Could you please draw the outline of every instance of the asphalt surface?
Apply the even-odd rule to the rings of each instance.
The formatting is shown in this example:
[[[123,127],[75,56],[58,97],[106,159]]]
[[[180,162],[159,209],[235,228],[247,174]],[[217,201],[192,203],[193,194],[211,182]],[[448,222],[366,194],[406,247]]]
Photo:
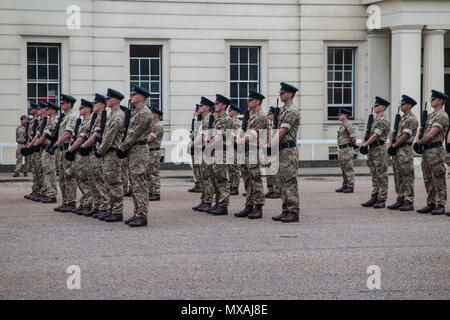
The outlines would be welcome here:
[[[450,216],[421,215],[414,212],[393,212],[387,209],[376,210],[359,206],[370,196],[370,180],[366,177],[357,177],[355,193],[343,195],[333,192],[340,184],[340,179],[335,177],[323,178],[299,178],[301,201],[301,223],[287,224],[272,221],[271,216],[280,213],[280,199],[266,201],[263,220],[235,219],[232,214],[243,207],[244,199],[241,195],[231,197],[230,215],[217,217],[194,211],[190,208],[198,203],[199,194],[185,192],[193,183],[188,179],[162,179],[162,201],[150,203],[150,222],[147,228],[132,229],[121,223],[110,224],[70,213],[57,213],[51,209],[56,205],[37,203],[24,199],[23,195],[30,192],[30,182],[0,183],[0,299],[450,299]],[[71,265],[78,265],[81,271],[80,289],[68,289],[66,283],[69,275],[65,270]],[[368,289],[366,269],[373,264],[380,267],[380,289]],[[416,209],[424,205],[425,193],[422,180],[416,180]],[[125,198],[125,218],[132,215],[132,198]],[[391,177],[388,203],[394,202],[395,196]]]

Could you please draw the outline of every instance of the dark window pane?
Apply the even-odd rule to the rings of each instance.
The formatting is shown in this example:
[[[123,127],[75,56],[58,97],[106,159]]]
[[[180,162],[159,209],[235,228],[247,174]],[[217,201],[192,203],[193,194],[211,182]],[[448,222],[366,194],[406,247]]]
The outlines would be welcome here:
[[[152,94],[154,92],[159,92],[159,82],[151,82],[151,90]]]
[[[353,49],[345,49],[344,52],[344,63],[347,64],[352,64],[352,55]]]
[[[250,63],[258,63],[258,48],[250,48]]]
[[[328,81],[333,81],[334,80],[333,77],[333,72],[328,72]]]
[[[160,81],[160,76],[150,76],[150,80],[155,81]]]
[[[258,80],[258,67],[257,65],[254,65],[250,66],[250,80]]]
[[[145,59],[141,59],[140,62],[140,74],[143,75],[149,75],[149,61]]]
[[[131,45],[130,48],[130,57],[160,57],[160,47],[162,46],[146,45]]]
[[[27,88],[27,94],[29,98],[35,98],[36,96],[36,84],[28,83]]]
[[[335,67],[335,71],[342,71],[343,68],[342,65],[336,65]]]
[[[344,95],[343,100],[344,98],[343,103],[346,104],[351,104],[352,102],[352,98],[351,94],[352,90],[350,88],[346,88],[345,90],[344,88]]]
[[[58,80],[59,76],[58,78],[58,66],[56,65],[50,65],[49,68],[49,79],[52,80]]]
[[[332,88],[328,88],[328,104],[333,104],[333,92]]]
[[[342,72],[336,72],[334,73],[335,79],[333,80],[338,81],[342,81]]]
[[[248,63],[248,49],[246,48],[240,48],[239,50],[240,58],[239,62],[242,63]]]
[[[28,63],[36,63],[36,47],[30,46],[27,49],[27,59]]]
[[[339,87],[334,89],[334,104],[342,104],[342,88]]]
[[[239,107],[243,114],[244,113],[247,111],[248,107],[248,100],[246,99],[240,99],[239,102]]]
[[[148,90],[149,90],[149,82],[141,82],[140,86],[145,89]]]
[[[143,75],[141,76],[140,77],[140,81],[149,81],[150,79],[151,78],[147,75]]]
[[[38,47],[38,63],[41,64],[46,64],[47,62],[47,48],[45,47]]]
[[[59,59],[58,58],[58,48],[54,47],[50,47],[48,50],[48,62],[52,64],[57,64]]]
[[[231,85],[231,92],[230,96],[233,97],[238,97],[238,88],[237,88],[238,86],[236,82],[232,82]]]
[[[38,68],[38,79],[41,80],[45,80],[49,79],[47,77],[47,65],[39,65]]]
[[[343,62],[343,50],[341,49],[335,49],[335,64],[342,64]]]
[[[344,81],[351,81],[352,79],[352,72],[344,72]]]
[[[256,82],[250,82],[249,85],[249,90],[258,91],[258,83]]]
[[[28,65],[27,68],[27,74],[28,80],[35,80],[37,79],[36,72],[36,65]]]
[[[137,59],[130,59],[130,74],[133,75],[137,75],[139,72],[139,60]]]
[[[248,65],[240,65],[240,70],[239,74],[240,76],[240,80],[248,80]]]
[[[42,98],[46,99],[47,97],[47,84],[38,84],[38,94],[39,98],[43,99]]]
[[[139,80],[139,76],[135,75],[131,75],[130,78],[130,80],[133,80],[131,81],[135,80]]]
[[[239,80],[238,75],[238,65],[231,65],[230,72],[230,79],[233,80]]]
[[[328,48],[328,64],[333,64],[333,50],[332,48]]]
[[[230,48],[230,59],[231,63],[238,63],[238,48]]]
[[[247,83],[239,83],[239,97],[242,98],[247,98],[248,94],[247,87]]]
[[[351,65],[346,66],[348,65],[344,66],[344,70],[350,71],[353,70],[353,66]]]
[[[159,75],[159,60],[153,59],[151,61],[151,74],[154,75]]]
[[[338,113],[338,107],[328,107],[328,116],[331,117],[336,117],[337,119]]]
[[[58,85],[56,84],[49,84],[48,87],[48,96],[55,100],[58,96]]]

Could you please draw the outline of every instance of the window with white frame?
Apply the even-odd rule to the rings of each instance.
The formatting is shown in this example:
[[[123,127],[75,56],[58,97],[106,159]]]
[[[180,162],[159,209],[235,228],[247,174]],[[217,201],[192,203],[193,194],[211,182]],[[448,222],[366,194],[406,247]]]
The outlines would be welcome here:
[[[60,46],[56,44],[28,43],[27,46],[27,95],[28,105],[30,101],[39,102],[37,101],[45,102],[50,101],[59,104],[60,90],[60,76],[61,72],[60,67]]]
[[[150,96],[146,101],[147,105],[162,109],[162,87],[161,58],[162,46],[158,45],[130,45],[130,89],[137,85],[149,90]]]
[[[252,47],[232,46],[230,49],[230,95],[231,103],[238,105],[243,110],[247,110],[248,93],[251,89],[259,92],[260,88],[260,47]]]
[[[339,107],[344,107],[352,111],[350,119],[354,119],[354,107],[355,69],[355,48],[328,47],[327,58],[327,82],[328,120],[336,120],[338,117],[338,113]]]

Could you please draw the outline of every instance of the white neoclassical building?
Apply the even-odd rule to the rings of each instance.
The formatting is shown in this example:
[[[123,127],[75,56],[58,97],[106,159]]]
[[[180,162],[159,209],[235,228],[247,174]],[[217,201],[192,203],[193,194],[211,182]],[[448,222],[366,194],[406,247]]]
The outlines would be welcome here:
[[[422,103],[426,100],[432,87],[450,93],[450,31],[450,0],[387,0],[383,1],[353,0],[194,0],[187,1],[173,0],[39,0],[0,0],[0,164],[14,164],[14,134],[20,115],[25,114],[30,101],[58,100],[60,92],[68,93],[78,98],[92,98],[95,92],[105,92],[109,86],[128,95],[132,85],[137,84],[148,87],[152,94],[148,102],[164,110],[165,141],[171,140],[174,129],[189,128],[193,108],[202,95],[213,98],[216,93],[227,95],[237,104],[244,104],[248,89],[257,89],[265,95],[264,109],[276,104],[280,80],[291,83],[301,89],[295,101],[300,108],[302,119],[298,139],[302,141],[299,157],[303,160],[320,160],[335,159],[337,151],[334,142],[339,124],[336,118],[338,107],[345,106],[353,111],[352,117],[361,138],[374,95],[382,96],[392,101],[391,116],[395,114],[401,94],[406,93]],[[173,160],[166,151],[166,161]]]

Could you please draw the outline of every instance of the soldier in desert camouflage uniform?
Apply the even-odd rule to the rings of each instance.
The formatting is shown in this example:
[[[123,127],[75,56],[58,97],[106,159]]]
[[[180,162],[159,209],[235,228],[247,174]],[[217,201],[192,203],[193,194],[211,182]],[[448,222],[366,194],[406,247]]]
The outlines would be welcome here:
[[[342,173],[343,179],[342,187],[334,191],[337,192],[350,193],[354,193],[354,180],[353,157],[353,147],[356,143],[356,134],[354,130],[352,125],[348,119],[349,116],[351,116],[351,111],[345,108],[339,108],[339,112],[338,117],[342,123],[338,131],[338,136],[337,140],[339,151],[339,161]]]
[[[281,191],[279,173],[277,168],[277,171],[270,174],[266,175],[266,180],[268,192],[264,196],[265,198],[274,199],[281,198]],[[269,109],[267,116],[268,121],[267,140],[269,142],[273,134],[273,125],[275,108],[272,105]],[[269,168],[275,164],[271,161],[272,157],[267,158],[269,163],[261,166],[264,167]],[[275,160],[278,161],[278,159]]]
[[[237,162],[237,158],[236,153],[234,159],[234,164],[228,164],[228,172],[230,184],[230,195],[238,195],[239,193],[240,174],[240,170]],[[241,127],[241,123],[239,119],[238,120],[239,107],[231,103],[228,110],[228,114],[232,120],[232,128],[236,134]]]
[[[29,114],[33,117],[29,122],[28,135],[29,139],[24,146],[24,148],[30,147],[30,142],[34,137],[37,132],[38,118],[38,110],[39,106],[37,103],[30,101]],[[34,153],[27,156],[29,159],[31,172],[33,172],[33,176],[32,191],[30,194],[24,195],[24,198],[31,200],[31,198],[37,195],[36,190],[37,177],[35,176],[34,171],[35,158]]]
[[[447,190],[446,181],[447,177],[445,165],[445,153],[442,143],[445,139],[449,125],[449,119],[447,114],[444,109],[444,102],[448,99],[448,95],[442,92],[436,90],[432,90],[431,101],[431,106],[435,111],[428,115],[422,138],[416,137],[416,143],[423,147],[422,162],[422,168],[425,187],[427,194],[427,206],[416,211],[419,213],[430,213],[434,215],[440,215],[445,214],[445,207],[447,199]]]
[[[267,131],[268,121],[266,115],[260,110],[262,101],[266,98],[261,94],[251,90],[249,94],[248,109],[249,107],[249,118],[245,135],[237,139],[237,144],[245,144],[245,164],[240,165],[243,179],[246,187],[246,199],[245,208],[239,212],[235,213],[235,217],[241,218],[246,216],[250,219],[257,219],[262,218],[263,213],[262,208],[264,204],[264,189],[261,175],[261,171],[259,155],[259,136],[262,134],[267,136]],[[251,157],[252,152],[256,157]]]
[[[374,109],[376,116],[370,131],[370,135],[368,141],[363,141],[362,146],[369,147],[369,150],[367,163],[369,167],[372,179],[372,188],[371,199],[361,205],[365,207],[372,207],[376,209],[384,208],[388,190],[388,158],[387,149],[385,143],[390,131],[390,123],[383,114],[391,102],[377,96],[375,99]]]
[[[414,99],[406,95],[402,95],[402,99],[400,103],[403,114],[398,125],[397,135],[391,139],[391,145],[388,150],[388,153],[393,157],[393,170],[394,174],[395,188],[397,195],[397,201],[393,204],[387,207],[391,210],[410,211],[414,210],[413,204],[414,200],[414,156],[412,146],[418,127],[418,122],[416,117],[411,110],[417,103]]]
[[[202,123],[202,117],[199,110],[200,105],[196,103],[196,108],[194,114],[194,127],[189,137],[190,139],[189,145],[189,149],[190,153],[193,146],[193,142],[198,135],[198,133]],[[194,187],[188,189],[188,192],[199,193],[201,193],[200,180],[201,179],[200,164],[196,163],[195,164],[194,153],[191,153],[191,159],[194,178]]]
[[[164,128],[159,122],[163,113],[161,110],[152,106],[150,109],[152,113],[153,122],[150,134],[147,141],[148,146],[149,150],[149,164],[147,168],[147,179],[149,186],[149,196],[148,201],[160,201],[160,174],[159,174],[161,154],[160,148],[164,133]]]
[[[27,131],[27,125],[28,119],[26,115],[20,117],[21,124],[16,128],[16,142],[18,145],[16,149],[16,163],[15,172],[13,177],[18,177],[20,172],[23,172],[23,176],[27,176],[27,173],[29,165],[29,158],[23,156],[20,151],[26,143]],[[25,157],[25,165],[22,164]]]
[[[120,144],[116,153],[121,158],[127,157],[129,162],[130,172],[131,187],[134,206],[134,215],[129,219],[125,223],[132,227],[138,227],[147,226],[148,206],[148,184],[146,178],[146,173],[149,163],[149,152],[147,144],[147,140],[149,136],[152,125],[152,116],[150,111],[145,105],[145,99],[149,97],[150,93],[145,89],[136,85],[130,94],[132,103],[134,107],[131,111],[131,118],[127,134],[124,140]]]

